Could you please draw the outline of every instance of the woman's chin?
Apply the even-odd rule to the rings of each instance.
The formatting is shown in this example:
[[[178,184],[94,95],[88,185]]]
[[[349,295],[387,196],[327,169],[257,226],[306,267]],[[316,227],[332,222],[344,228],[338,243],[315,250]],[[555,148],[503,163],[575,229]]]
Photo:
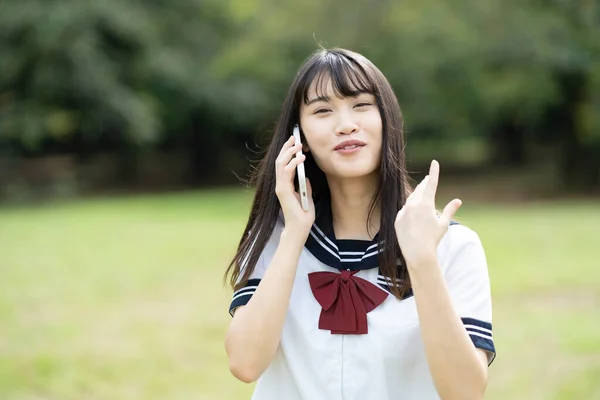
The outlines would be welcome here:
[[[379,171],[377,169],[369,168],[346,168],[342,170],[339,169],[326,174],[329,177],[336,179],[355,179],[368,177],[373,175]]]

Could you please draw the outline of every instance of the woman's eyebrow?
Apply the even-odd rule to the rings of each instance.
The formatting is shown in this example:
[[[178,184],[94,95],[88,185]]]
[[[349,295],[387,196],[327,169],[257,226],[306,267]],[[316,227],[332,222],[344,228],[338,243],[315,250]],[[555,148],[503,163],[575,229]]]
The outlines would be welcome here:
[[[363,94],[372,94],[368,92],[363,90],[355,90],[351,92],[348,97],[357,97]]]
[[[305,105],[308,106],[316,102],[322,101],[325,102],[329,102],[331,97],[327,96],[319,96],[314,98],[307,101]],[[348,96],[346,97],[351,97],[355,98],[363,94],[372,94],[368,92],[361,90],[355,90],[351,92],[350,92]]]
[[[330,100],[331,99],[327,96],[319,96],[317,97],[307,101],[306,104],[306,106],[308,106],[316,102],[322,101],[325,102],[329,102]]]

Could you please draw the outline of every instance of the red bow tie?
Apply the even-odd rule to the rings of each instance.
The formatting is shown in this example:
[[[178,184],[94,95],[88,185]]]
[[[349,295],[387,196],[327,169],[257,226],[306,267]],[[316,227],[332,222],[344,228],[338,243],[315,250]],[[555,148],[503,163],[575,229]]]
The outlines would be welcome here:
[[[314,296],[322,308],[319,321],[319,329],[331,330],[331,334],[368,334],[367,313],[374,309],[386,299],[388,294],[367,280],[353,276],[359,271],[341,271],[341,273],[327,272],[314,272],[309,274],[309,282]]]

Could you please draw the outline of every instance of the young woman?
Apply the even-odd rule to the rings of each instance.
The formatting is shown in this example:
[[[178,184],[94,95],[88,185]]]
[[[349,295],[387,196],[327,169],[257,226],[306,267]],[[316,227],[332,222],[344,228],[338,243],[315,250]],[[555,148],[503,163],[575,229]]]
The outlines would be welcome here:
[[[485,254],[476,232],[451,220],[462,203],[454,199],[440,213],[436,212],[435,197],[439,173],[439,163],[432,161],[429,174],[413,191],[405,165],[403,122],[397,99],[385,76],[365,57],[344,49],[319,50],[301,67],[288,93],[268,151],[255,173],[256,193],[248,221],[237,252],[227,272],[235,291],[230,309],[233,318],[225,338],[231,373],[243,382],[257,381],[253,400],[374,400],[483,399],[487,381],[487,368],[495,356],[491,322],[491,297]],[[310,204],[309,211],[303,210],[297,190],[296,169],[301,162],[305,164]],[[291,132],[296,123],[301,127],[302,145],[296,144]]]

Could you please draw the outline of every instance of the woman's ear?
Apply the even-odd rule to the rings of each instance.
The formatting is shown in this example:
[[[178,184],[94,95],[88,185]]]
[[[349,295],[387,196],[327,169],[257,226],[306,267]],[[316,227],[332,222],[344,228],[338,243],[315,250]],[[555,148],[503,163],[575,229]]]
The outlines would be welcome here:
[[[303,143],[302,146],[302,148],[303,146],[302,151],[306,153],[310,152],[310,150],[307,144],[305,143]]]

